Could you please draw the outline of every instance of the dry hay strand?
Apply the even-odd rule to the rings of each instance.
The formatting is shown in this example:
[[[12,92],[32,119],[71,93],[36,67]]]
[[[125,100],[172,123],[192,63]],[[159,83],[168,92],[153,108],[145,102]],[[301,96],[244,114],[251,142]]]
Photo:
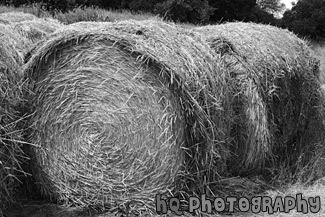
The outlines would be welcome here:
[[[21,74],[20,72],[23,61],[22,55],[16,49],[17,42],[13,38],[15,35],[3,27],[0,36],[0,215],[15,199],[15,195],[19,182],[20,176],[25,175],[21,168],[22,160],[23,162],[25,156],[22,150],[22,133],[20,129],[21,125],[20,110],[21,104],[23,103],[22,96],[22,85],[20,82]]]
[[[59,21],[53,19],[49,19],[37,18],[39,19],[29,20],[23,21],[11,24],[11,28],[12,28],[19,34],[27,39],[32,43],[35,43],[44,38],[48,35],[54,32],[63,26]]]
[[[55,34],[61,34],[67,31],[71,31],[74,29],[77,31],[81,29],[89,30],[103,27],[104,26],[109,25],[109,23],[108,22],[104,22],[86,21],[80,21],[82,22],[77,22],[66,25],[61,26],[61,28],[58,28],[55,32]]]
[[[102,26],[108,24],[107,22],[94,22],[88,21],[90,22],[84,21],[80,22],[77,22],[67,25],[67,28],[71,29],[72,28],[84,28],[88,29],[93,28],[97,28]]]
[[[6,25],[0,24],[1,31],[0,36],[4,41],[3,43],[9,44],[7,45],[11,47],[11,48],[9,52],[13,52],[12,55],[12,57],[20,59],[19,61],[22,61],[20,60],[24,58],[23,57],[28,51],[31,45],[31,44],[27,39],[23,37],[14,30],[12,29],[10,25]]]
[[[318,80],[319,72],[318,62],[314,57],[306,42],[300,39],[289,31],[266,25],[238,22],[212,26],[197,27],[195,31],[200,32],[210,44],[211,48],[217,48],[216,56],[222,55],[236,84],[232,92],[235,97],[233,109],[238,116],[235,120],[233,134],[234,160],[239,159],[235,164],[239,171],[250,171],[250,169],[263,168],[266,162],[271,163],[271,165],[285,163],[290,166],[294,166],[301,156],[307,162],[313,149],[318,143],[323,141],[324,126],[321,122],[324,111],[324,100],[321,96],[321,88]],[[220,41],[227,41],[229,46],[223,46],[225,52],[220,53]]]
[[[13,23],[25,21],[29,20],[33,20],[38,19],[35,15],[27,13],[21,12],[8,12],[4,13],[0,13],[0,22],[5,23]]]
[[[41,148],[33,148],[37,170],[34,174],[41,185],[43,195],[71,205],[84,206],[99,206],[104,209],[122,208],[129,211],[140,211],[146,208],[153,210],[155,194],[168,192],[174,193],[185,187],[187,191],[194,192],[200,187],[201,193],[205,192],[207,183],[218,180],[217,175],[224,165],[217,164],[222,155],[222,141],[217,137],[223,129],[213,124],[209,117],[220,118],[219,126],[224,123],[218,112],[221,108],[220,102],[225,82],[217,77],[222,75],[222,71],[212,76],[214,69],[214,62],[208,44],[192,33],[179,29],[176,25],[150,21],[126,21],[118,23],[108,23],[96,29],[72,28],[53,34],[50,39],[39,43],[25,66],[25,73],[29,76],[30,90],[35,93],[28,96],[32,110],[30,142],[37,144]],[[186,182],[195,181],[192,185],[178,181],[186,178]],[[218,148],[212,148],[220,144],[220,153]]]
[[[3,62],[8,62],[8,58],[10,61],[10,66],[18,66],[22,65],[23,59],[23,53],[25,53],[27,49],[27,47],[25,41],[22,37],[20,37],[17,33],[7,26],[5,25],[1,25],[0,23],[0,27],[2,30],[0,34],[1,42],[5,45],[3,49],[5,53],[3,57],[2,56]],[[16,72],[22,71],[17,68]]]

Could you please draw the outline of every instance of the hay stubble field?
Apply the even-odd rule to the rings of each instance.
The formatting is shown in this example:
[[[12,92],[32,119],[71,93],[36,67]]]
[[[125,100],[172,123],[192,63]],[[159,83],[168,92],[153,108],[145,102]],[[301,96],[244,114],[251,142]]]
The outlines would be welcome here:
[[[75,10],[67,14],[50,15],[34,8],[20,9],[2,7],[0,17],[1,32],[0,91],[0,216],[155,216],[155,195],[159,193],[165,198],[176,196],[184,201],[189,197],[205,194],[210,198],[231,196],[252,198],[257,195],[286,196],[302,193],[306,197],[321,196],[321,203],[324,208],[325,130],[325,91],[321,88],[325,83],[324,59],[325,55],[322,43],[308,43],[288,31],[269,26],[241,22],[207,26],[182,27],[147,15],[122,14],[93,9]],[[293,210],[289,213],[276,213],[275,216],[306,216]],[[234,216],[267,216],[267,213],[256,214],[235,212]],[[222,216],[222,213],[213,215],[197,212],[201,216]],[[317,215],[321,217],[324,213],[322,208]]]

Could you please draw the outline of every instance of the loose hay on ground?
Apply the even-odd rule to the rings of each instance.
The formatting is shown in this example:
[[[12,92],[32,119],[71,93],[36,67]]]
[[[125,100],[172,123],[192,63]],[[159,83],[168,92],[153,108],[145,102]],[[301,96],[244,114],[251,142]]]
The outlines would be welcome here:
[[[20,126],[20,114],[19,109],[22,103],[22,95],[20,79],[20,73],[23,62],[22,54],[18,52],[21,42],[18,36],[16,35],[4,26],[1,26],[2,31],[0,35],[0,215],[14,199],[14,194],[19,181],[19,176],[24,174],[21,168],[21,162],[24,158],[21,143],[18,141],[22,141],[22,133],[18,126]]]
[[[31,120],[31,134],[30,141],[41,148],[33,148],[36,166],[35,176],[40,183],[43,195],[77,206],[99,206],[104,209],[115,207],[138,211],[144,208],[154,209],[154,197],[159,192],[187,191],[191,195],[198,193],[197,188],[204,194],[210,182],[217,181],[225,170],[222,159],[227,150],[223,147],[226,131],[228,116],[221,116],[221,102],[224,96],[228,96],[223,73],[209,48],[207,43],[194,33],[179,29],[177,26],[159,21],[146,21],[140,22],[127,21],[118,23],[108,23],[92,30],[73,28],[67,28],[52,35],[50,39],[37,45],[25,67],[25,73],[29,77],[30,89],[35,93],[28,96],[31,103],[31,111],[35,112]],[[211,73],[218,69],[220,73]]]
[[[319,66],[307,44],[289,31],[266,25],[239,22],[212,26],[197,27],[194,31],[201,33],[210,44],[211,48],[217,48],[216,55],[223,55],[229,72],[236,84],[233,90],[235,112],[238,116],[233,126],[234,130],[231,135],[234,139],[231,143],[234,147],[234,159],[239,161],[235,164],[237,172],[247,172],[252,169],[263,168],[267,161],[273,165],[285,164],[294,167],[299,163],[306,164],[317,146],[324,141],[324,127],[322,123],[324,112],[324,99],[321,95],[321,88],[318,80],[319,72]],[[225,52],[220,54],[220,45],[221,41],[227,41],[229,46],[224,47]]]

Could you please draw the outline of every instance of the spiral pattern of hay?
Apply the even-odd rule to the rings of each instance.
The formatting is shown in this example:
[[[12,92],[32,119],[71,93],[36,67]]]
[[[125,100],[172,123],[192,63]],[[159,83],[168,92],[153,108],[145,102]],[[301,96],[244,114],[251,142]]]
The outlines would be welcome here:
[[[219,41],[227,41],[229,45],[224,54],[220,53],[218,48],[216,55],[223,55],[227,66],[228,65],[236,84],[232,94],[239,97],[234,99],[233,108],[238,117],[234,122],[232,135],[234,139],[232,143],[234,147],[234,159],[240,159],[235,164],[238,171],[245,172],[258,168],[263,168],[266,161],[285,162],[289,165],[294,164],[302,154],[307,157],[317,143],[323,141],[323,134],[324,126],[321,122],[324,109],[324,100],[321,96],[320,85],[318,80],[319,72],[319,65],[305,41],[299,39],[293,33],[275,27],[264,25],[238,22],[212,26],[197,27],[195,31],[202,33],[212,48],[218,47]]]
[[[1,26],[2,31],[0,34],[0,216],[3,209],[14,200],[14,195],[18,182],[18,176],[22,174],[23,172],[21,168],[21,162],[24,156],[20,141],[22,141],[22,133],[19,129],[18,125],[20,124],[20,115],[19,111],[22,101],[22,93],[20,79],[21,72],[21,67],[23,63],[23,59],[22,54],[18,52],[18,48],[23,40],[19,40],[19,36],[16,35],[4,26]]]
[[[125,209],[141,210],[143,206],[153,210],[154,194],[172,192],[176,187],[195,194],[198,187],[203,193],[208,183],[219,179],[218,173],[225,170],[221,157],[227,150],[222,145],[226,137],[227,117],[221,115],[222,98],[226,95],[227,87],[222,74],[225,70],[220,68],[207,43],[197,34],[189,32],[171,24],[152,21],[127,21],[116,23],[107,23],[90,30],[75,27],[63,29],[52,35],[50,39],[38,44],[24,68],[29,78],[30,89],[35,93],[28,96],[31,103],[31,111],[35,113],[31,119],[31,134],[30,141],[41,148],[33,148],[37,170],[34,174],[40,183],[43,194],[72,205],[85,206],[99,206],[104,209],[111,208],[119,205]],[[189,184],[192,179],[193,185]]]
[[[136,62],[136,56],[132,56],[123,43],[112,35],[80,31],[55,38],[48,42],[32,57],[30,69],[31,77],[36,83],[34,89],[36,98],[31,100],[35,103],[35,115],[33,119],[33,131],[32,141],[42,146],[42,149],[35,149],[37,162],[41,167],[43,174],[38,175],[43,185],[43,193],[52,195],[59,193],[58,199],[72,200],[74,203],[85,206],[102,204],[114,206],[114,203],[124,204],[129,209],[135,208],[136,203],[147,205],[154,199],[154,193],[167,192],[171,189],[182,162],[180,151],[182,145],[184,125],[179,103],[176,96],[164,85],[164,81],[159,78],[160,69],[153,65],[143,65]]]

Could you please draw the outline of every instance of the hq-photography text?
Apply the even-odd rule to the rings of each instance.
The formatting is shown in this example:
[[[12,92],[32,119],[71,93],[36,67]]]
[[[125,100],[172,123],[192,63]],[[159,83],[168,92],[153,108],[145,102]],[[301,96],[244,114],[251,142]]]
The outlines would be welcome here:
[[[156,212],[161,215],[166,214],[170,211],[177,215],[181,215],[185,212],[193,213],[197,211],[200,211],[205,213],[226,212],[232,213],[236,211],[244,212],[259,213],[263,212],[266,213],[271,214],[279,212],[287,213],[295,209],[299,213],[307,214],[310,213],[318,213],[321,209],[321,201],[319,196],[313,197],[303,198],[303,194],[297,194],[293,196],[280,197],[280,196],[273,198],[266,196],[260,196],[254,197],[250,199],[243,197],[239,198],[233,197],[221,198],[217,197],[213,200],[207,199],[205,194],[200,197],[190,197],[187,203],[188,210],[182,210],[182,202],[177,198],[169,198],[168,200],[162,199],[161,195],[157,194],[155,198],[156,208]]]

